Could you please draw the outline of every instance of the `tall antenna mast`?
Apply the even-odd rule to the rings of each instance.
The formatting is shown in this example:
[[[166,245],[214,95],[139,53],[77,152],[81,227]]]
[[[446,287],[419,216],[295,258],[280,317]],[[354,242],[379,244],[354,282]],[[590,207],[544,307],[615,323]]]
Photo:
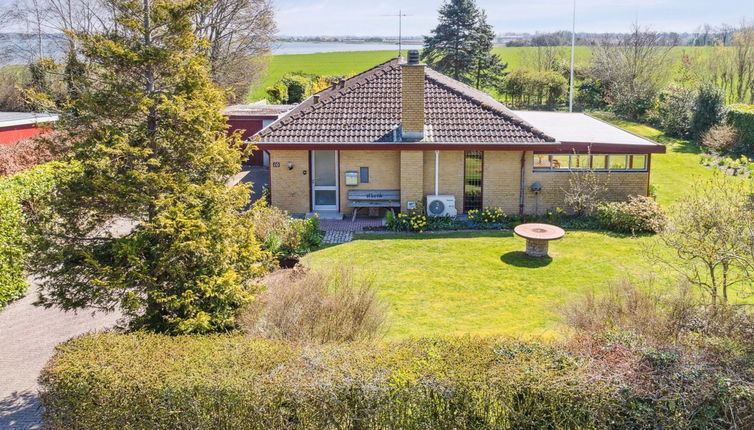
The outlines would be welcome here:
[[[572,34],[571,58],[570,69],[570,77],[569,100],[569,112],[573,112],[574,86],[574,74],[575,52],[575,33],[576,11],[576,0],[573,0]]]
[[[382,15],[380,16],[385,16],[398,17],[398,57],[402,57],[402,17],[406,17],[411,15],[404,14],[400,8],[397,15]]]

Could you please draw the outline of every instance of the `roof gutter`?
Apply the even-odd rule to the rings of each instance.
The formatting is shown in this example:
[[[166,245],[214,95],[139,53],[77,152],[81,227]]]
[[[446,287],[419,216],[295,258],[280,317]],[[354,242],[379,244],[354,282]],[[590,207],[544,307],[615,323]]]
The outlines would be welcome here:
[[[16,120],[0,121],[0,128],[34,124],[55,122],[59,119],[58,115],[44,115],[42,116],[38,116],[31,118],[22,119]]]

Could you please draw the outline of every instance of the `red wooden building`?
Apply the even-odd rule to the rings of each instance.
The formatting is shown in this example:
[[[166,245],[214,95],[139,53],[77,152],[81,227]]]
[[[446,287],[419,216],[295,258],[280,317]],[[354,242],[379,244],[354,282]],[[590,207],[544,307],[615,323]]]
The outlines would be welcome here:
[[[0,112],[0,145],[9,144],[34,137],[42,133],[51,129],[51,124],[58,120],[58,116],[54,114],[26,112]]]
[[[230,126],[229,131],[231,133],[237,130],[242,130],[242,137],[245,141],[250,138],[259,131],[267,126],[292,109],[294,105],[271,105],[259,102],[251,104],[230,106],[223,112],[228,118],[228,122]],[[258,150],[253,152],[247,164],[258,166],[269,166],[269,155],[266,151]]]

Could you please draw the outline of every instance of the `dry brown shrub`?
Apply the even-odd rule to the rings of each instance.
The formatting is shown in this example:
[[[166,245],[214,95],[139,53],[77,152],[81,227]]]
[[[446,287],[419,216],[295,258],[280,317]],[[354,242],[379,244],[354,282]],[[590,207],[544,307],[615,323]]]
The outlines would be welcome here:
[[[615,330],[634,333],[650,340],[661,342],[668,342],[676,339],[681,331],[685,329],[695,314],[698,303],[691,295],[688,288],[683,286],[673,293],[659,293],[652,279],[647,279],[642,283],[626,279],[609,283],[605,292],[599,295],[592,291],[588,292],[581,298],[567,305],[562,311],[567,324],[581,333],[602,333]]]
[[[0,176],[7,176],[15,174],[41,164],[54,160],[55,156],[50,151],[48,147],[34,139],[27,139],[15,143],[0,145]]]
[[[299,267],[291,270],[279,270],[267,276],[263,281],[268,287],[268,291],[260,296],[256,303],[245,311],[241,317],[242,325],[246,328],[250,335],[273,339],[283,339],[306,343],[350,342],[374,339],[380,335],[386,318],[386,306],[378,300],[372,278],[356,276],[350,269],[341,267],[326,271],[315,271]]]
[[[728,124],[720,124],[713,127],[703,134],[702,139],[703,146],[715,152],[721,153],[725,153],[731,150],[740,140],[740,135],[736,128]]]

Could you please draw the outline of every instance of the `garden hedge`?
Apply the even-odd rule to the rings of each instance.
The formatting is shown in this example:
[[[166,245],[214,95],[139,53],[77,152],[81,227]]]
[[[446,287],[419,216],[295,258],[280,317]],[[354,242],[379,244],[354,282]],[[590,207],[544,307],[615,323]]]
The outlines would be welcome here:
[[[25,219],[24,207],[32,207],[35,200],[43,196],[52,189],[62,173],[66,171],[72,171],[68,166],[58,162],[52,162],[9,177],[0,177],[0,308],[4,307],[7,303],[22,296],[26,290],[26,281],[24,271],[24,261],[28,244],[28,239],[24,225]]]
[[[551,346],[503,339],[456,338],[448,339],[407,340],[395,343],[305,346],[249,338],[241,335],[221,335],[172,337],[141,333],[127,335],[105,334],[83,336],[60,346],[40,377],[45,423],[52,429],[511,429],[674,428],[726,428],[727,395],[712,389],[701,411],[685,400],[683,390],[694,384],[689,379],[681,380],[678,391],[643,397],[633,394],[629,384],[597,376],[587,370],[590,362]]]
[[[727,122],[740,132],[741,141],[745,146],[747,152],[751,153],[754,149],[754,105],[743,105],[739,104],[730,106],[727,116]]]

